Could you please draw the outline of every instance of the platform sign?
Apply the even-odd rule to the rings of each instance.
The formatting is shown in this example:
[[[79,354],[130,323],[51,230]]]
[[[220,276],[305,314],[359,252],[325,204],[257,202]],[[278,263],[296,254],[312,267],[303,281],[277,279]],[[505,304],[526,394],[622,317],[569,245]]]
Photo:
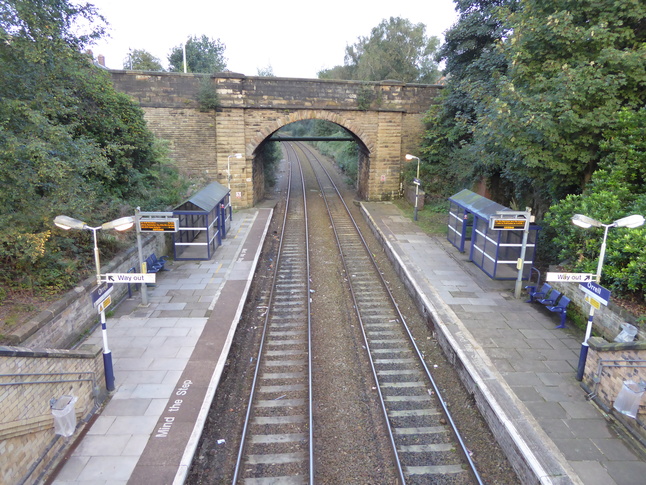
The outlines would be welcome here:
[[[559,281],[564,282],[572,282],[583,283],[593,281],[595,275],[588,273],[569,273],[547,272],[546,275],[546,281],[549,282]]]
[[[589,282],[585,283],[580,283],[579,287],[586,295],[600,303],[607,306],[610,300],[611,292],[607,289],[594,282]]]
[[[139,219],[139,232],[178,232],[179,218],[143,218],[143,217]]]
[[[527,230],[530,222],[530,214],[527,212],[501,211],[490,217],[489,226],[491,230]]]
[[[104,300],[101,301],[97,308],[99,313],[101,313],[105,311],[105,309],[111,305],[111,296],[107,296]]]
[[[421,180],[417,178],[413,178],[413,184],[418,185],[418,186],[421,185]]]
[[[104,300],[109,296],[113,289],[113,284],[103,283],[99,286],[98,286],[91,291],[91,296],[94,307],[97,307]]]
[[[585,301],[593,307],[598,310],[599,310],[601,305],[600,302],[594,299],[593,299],[589,296],[585,296]]]
[[[114,284],[117,283],[127,283],[131,284],[146,283],[156,283],[156,273],[108,273],[104,276],[106,277],[106,282]]]

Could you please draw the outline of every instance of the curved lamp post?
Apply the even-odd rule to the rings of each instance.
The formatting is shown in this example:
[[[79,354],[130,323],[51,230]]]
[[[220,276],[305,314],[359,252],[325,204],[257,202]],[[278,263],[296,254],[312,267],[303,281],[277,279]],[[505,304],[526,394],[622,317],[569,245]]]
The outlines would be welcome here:
[[[414,218],[416,222],[418,219],[418,199],[420,180],[419,182],[420,168],[420,159],[415,156],[410,154],[406,154],[405,159],[409,161],[416,159],[417,161],[417,173],[415,181],[416,188],[415,195]]]
[[[97,242],[97,231],[113,229],[117,231],[124,231],[132,227],[135,221],[134,217],[124,217],[108,222],[96,227],[92,227],[81,221],[64,215],[59,215],[54,220],[54,224],[58,227],[65,230],[75,229],[80,230],[88,230],[93,232],[94,248],[94,256],[96,272],[97,287],[102,284],[101,278],[99,252]],[[111,352],[108,345],[106,322],[104,310],[100,312],[101,320],[103,343],[103,357],[105,373],[106,389],[111,392],[115,389],[114,380],[114,375]]]
[[[239,159],[243,158],[243,157],[242,153],[234,153],[236,154],[229,155],[227,158],[227,186],[230,192],[230,182],[231,178],[230,167],[230,158],[235,157],[233,158]]]
[[[572,223],[582,228],[599,227],[604,227],[604,232],[596,274],[596,283],[600,284],[602,269],[605,257],[607,236],[609,228],[618,227],[636,228],[644,224],[644,217],[641,215],[632,215],[617,220],[609,224],[604,224],[590,217],[580,214],[575,214],[572,218]],[[585,337],[581,347],[576,379],[580,382],[583,378],[588,350],[588,340],[591,335],[594,312],[594,306],[590,305],[588,320]]]

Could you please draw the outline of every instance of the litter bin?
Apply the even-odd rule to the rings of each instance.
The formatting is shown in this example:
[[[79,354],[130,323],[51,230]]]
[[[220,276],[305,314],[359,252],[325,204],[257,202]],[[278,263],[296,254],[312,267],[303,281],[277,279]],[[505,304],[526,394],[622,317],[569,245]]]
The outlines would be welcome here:
[[[646,389],[646,383],[642,382],[636,383],[631,380],[628,380],[623,382],[622,388],[618,394],[614,404],[614,408],[621,413],[636,419],[639,408],[641,399]]]
[[[638,331],[637,327],[627,323],[621,324],[622,330],[617,336],[614,341],[619,343],[626,342],[633,342],[634,339]]]
[[[64,395],[57,399],[53,399],[50,403],[52,414],[54,418],[54,422],[55,434],[60,435],[65,437],[69,437],[73,435],[76,428],[76,422],[75,403],[78,398],[68,395]]]

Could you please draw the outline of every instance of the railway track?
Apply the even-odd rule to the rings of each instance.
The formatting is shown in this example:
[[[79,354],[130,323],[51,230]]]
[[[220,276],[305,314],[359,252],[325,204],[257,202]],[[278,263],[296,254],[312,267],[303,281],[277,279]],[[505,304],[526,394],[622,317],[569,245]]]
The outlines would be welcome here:
[[[253,383],[232,483],[279,483],[290,484],[313,483],[312,430],[310,284],[307,209],[303,176],[297,159],[290,157],[287,201],[272,284],[268,300],[264,328],[255,368]]]
[[[376,393],[382,412],[393,464],[400,484],[469,484],[482,482],[428,367],[358,227],[332,179],[314,153],[301,144],[286,144],[289,166],[289,189],[272,286],[267,299],[267,313],[233,479],[233,483],[316,483],[314,430],[315,426],[312,409],[312,329],[310,275],[307,211],[307,193],[316,191],[323,196],[345,273],[344,293],[348,294],[360,325],[366,361],[371,369]],[[314,173],[318,186],[306,186],[301,163]]]

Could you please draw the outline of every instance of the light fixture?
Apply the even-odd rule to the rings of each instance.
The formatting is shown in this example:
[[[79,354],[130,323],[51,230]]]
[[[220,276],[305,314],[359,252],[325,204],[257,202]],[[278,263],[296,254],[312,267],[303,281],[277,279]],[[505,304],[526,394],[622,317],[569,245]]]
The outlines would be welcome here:
[[[609,228],[616,227],[636,228],[644,224],[644,217],[638,214],[632,215],[616,220],[609,224],[604,224],[597,220],[581,214],[575,214],[572,218],[572,223],[582,228],[599,227],[603,227],[604,231],[597,268],[596,277],[596,284],[600,286],[602,269],[605,257],[607,241],[607,237]],[[591,303],[588,317],[588,321],[585,336],[581,348],[576,378],[580,382],[583,378],[588,350],[588,340],[591,336],[593,317],[594,319],[594,307]]]
[[[63,215],[55,216],[54,224],[58,227],[64,230],[68,230],[72,229],[92,231],[94,244],[94,255],[97,287],[101,286],[102,282],[101,277],[99,251],[97,243],[97,231],[112,229],[119,231],[124,231],[134,226],[135,218],[131,216],[119,218],[105,223],[100,226],[94,227],[89,226],[84,222],[68,216]],[[111,392],[115,389],[114,380],[115,380],[111,352],[108,345],[106,321],[105,318],[105,311],[100,311],[103,341],[103,357],[105,373],[106,389]]]

